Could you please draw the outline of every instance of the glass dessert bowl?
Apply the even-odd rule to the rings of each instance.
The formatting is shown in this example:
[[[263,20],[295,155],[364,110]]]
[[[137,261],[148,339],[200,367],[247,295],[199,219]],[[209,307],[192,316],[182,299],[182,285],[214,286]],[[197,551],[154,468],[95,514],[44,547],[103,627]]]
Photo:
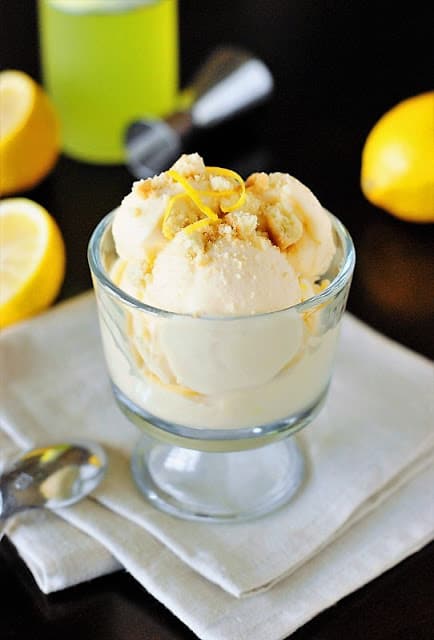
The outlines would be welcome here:
[[[125,264],[119,264],[119,256],[113,234],[116,211],[106,216],[95,229],[89,244],[89,259],[96,296],[104,351],[115,398],[122,412],[142,430],[142,437],[132,456],[132,472],[139,489],[158,508],[184,518],[213,521],[238,521],[260,516],[287,502],[297,491],[303,480],[303,457],[292,435],[312,421],[325,400],[330,380],[340,323],[345,308],[355,261],[354,247],[348,232],[336,218],[328,213],[335,250],[327,269],[307,299],[284,309],[245,315],[202,315],[169,311],[141,301],[119,286]]]

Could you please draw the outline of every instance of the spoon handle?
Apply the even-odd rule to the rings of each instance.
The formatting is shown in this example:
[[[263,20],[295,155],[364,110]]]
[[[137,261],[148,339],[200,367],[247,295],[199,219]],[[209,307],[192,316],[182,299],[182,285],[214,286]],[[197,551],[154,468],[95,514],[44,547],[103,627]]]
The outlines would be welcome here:
[[[18,470],[13,470],[4,475],[0,480],[0,524],[13,515],[28,508],[38,502],[35,502],[35,491],[33,485],[33,479],[27,474]]]
[[[10,517],[18,513],[31,507],[31,505],[27,505],[24,500],[21,504],[19,498],[19,493],[16,497],[15,492],[10,490],[10,486],[4,479],[9,477],[4,475],[0,482],[0,542],[6,532],[7,522]]]
[[[1,541],[5,534],[6,530],[7,518],[4,514],[5,509],[5,505],[4,492],[2,487],[0,487],[0,541]]]

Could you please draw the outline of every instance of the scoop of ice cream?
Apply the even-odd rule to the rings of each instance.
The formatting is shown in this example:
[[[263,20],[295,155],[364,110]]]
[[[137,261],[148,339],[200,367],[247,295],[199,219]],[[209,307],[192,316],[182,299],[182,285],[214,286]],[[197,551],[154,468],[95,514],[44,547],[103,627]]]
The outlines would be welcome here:
[[[265,221],[268,232],[272,240],[284,253],[287,260],[294,268],[298,276],[315,280],[326,272],[331,262],[335,252],[335,245],[333,237],[331,221],[328,215],[312,192],[298,180],[288,174],[276,172],[268,175],[264,173],[251,174],[246,183],[248,191],[254,199],[256,205]]]
[[[183,192],[181,187],[165,172],[155,177],[135,182],[130,192],[123,200],[115,215],[112,227],[112,232],[117,252],[121,259],[129,262],[146,263],[168,242],[163,234],[162,225],[164,214],[172,197]],[[188,156],[183,156],[172,168],[179,170],[184,175],[194,180],[195,186],[210,187],[205,166],[201,157],[197,154],[192,154]],[[194,213],[194,204],[190,203],[190,209]]]
[[[282,309],[298,303],[301,299],[299,283],[292,267],[278,249],[265,237],[242,238],[234,236],[233,229],[229,227],[206,247],[183,234],[178,234],[157,256],[143,293],[143,299],[147,304],[172,311],[197,315],[246,315]]]
[[[303,337],[303,324],[296,313],[288,312],[287,315],[275,314],[245,319],[204,320],[199,318],[180,317],[173,321],[160,324],[158,335],[160,351],[166,354],[168,367],[173,373],[174,380],[186,388],[192,389],[201,394],[217,394],[255,387],[259,387],[275,377],[294,357],[299,350]]]
[[[305,298],[306,282],[314,283],[328,268],[335,250],[330,219],[310,190],[292,176],[280,173],[251,175],[245,183],[232,172],[206,167],[198,153],[180,158],[170,170],[154,178],[137,182],[116,213],[112,230],[117,251],[123,265],[122,288],[138,299],[152,306],[179,313],[202,315],[248,315],[282,309],[296,304]]]
[[[138,310],[129,310],[126,330],[129,346],[126,356],[131,360],[132,367],[138,366],[152,380],[179,393],[188,395],[207,394],[212,395],[260,386],[277,376],[296,356],[304,339],[303,321],[297,312],[291,309],[282,314],[270,314],[240,318],[224,317],[208,318],[180,315],[167,317],[144,314]]]

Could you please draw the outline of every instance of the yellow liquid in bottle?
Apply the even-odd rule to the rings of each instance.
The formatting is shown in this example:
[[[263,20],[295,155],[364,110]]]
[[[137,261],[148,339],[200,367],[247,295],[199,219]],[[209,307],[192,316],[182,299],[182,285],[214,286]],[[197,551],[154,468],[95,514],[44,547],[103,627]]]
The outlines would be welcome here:
[[[81,160],[99,163],[122,163],[125,157],[123,142],[125,130],[129,123],[144,116],[163,116],[171,112],[175,106],[178,84],[177,0],[165,0],[142,2],[127,0],[60,0],[39,0],[40,37],[44,84],[53,101],[61,120],[63,149],[66,154]]]

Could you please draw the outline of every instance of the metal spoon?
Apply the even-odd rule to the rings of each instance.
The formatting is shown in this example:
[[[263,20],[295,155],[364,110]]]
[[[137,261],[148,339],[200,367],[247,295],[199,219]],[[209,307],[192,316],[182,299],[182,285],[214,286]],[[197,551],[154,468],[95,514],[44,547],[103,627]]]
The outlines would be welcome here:
[[[52,509],[68,506],[80,500],[93,490],[99,484],[107,468],[107,457],[103,449],[96,443],[85,441],[57,444],[27,451],[18,458],[10,469],[0,477],[0,540],[6,519],[15,514],[28,509],[46,507]]]

